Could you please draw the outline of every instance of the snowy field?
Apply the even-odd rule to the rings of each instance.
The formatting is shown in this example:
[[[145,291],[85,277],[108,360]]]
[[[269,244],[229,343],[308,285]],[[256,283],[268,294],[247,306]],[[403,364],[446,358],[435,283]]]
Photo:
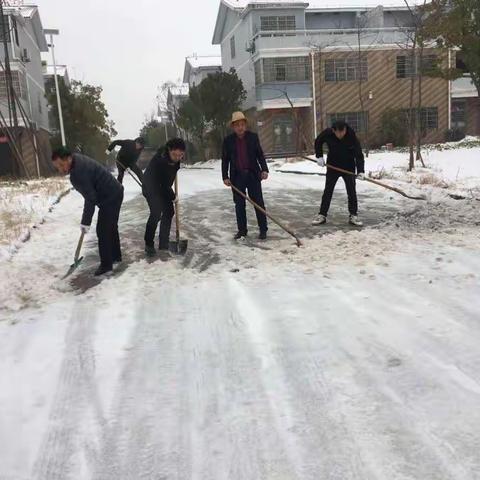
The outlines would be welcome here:
[[[323,172],[311,162],[272,164],[274,171],[265,186],[266,206],[301,236],[305,246],[297,248],[291,238],[272,224],[268,243],[257,243],[253,222],[250,242],[237,244],[230,239],[236,228],[231,193],[222,186],[218,162],[208,165],[212,169],[180,171],[183,235],[190,240],[187,256],[147,262],[143,257],[143,231],[147,216],[146,203],[129,177],[120,226],[125,258],[115,277],[99,282],[90,278],[97,261],[94,234],[86,241],[84,266],[68,281],[60,281],[73,259],[83,199],[74,191],[61,200],[15,254],[0,260],[0,480],[121,480],[125,479],[286,480],[414,480],[480,479],[480,215],[480,148],[461,149],[426,154],[427,169],[409,175],[405,170],[406,154],[377,152],[367,160],[367,171],[411,193],[426,193],[427,201],[412,201],[362,181],[358,186],[361,216],[367,226],[361,230],[348,227],[344,186],[339,182],[326,227],[310,227],[310,221],[317,212],[325,179],[319,176],[283,173],[279,170]],[[461,194],[464,200],[453,200],[451,193]]]

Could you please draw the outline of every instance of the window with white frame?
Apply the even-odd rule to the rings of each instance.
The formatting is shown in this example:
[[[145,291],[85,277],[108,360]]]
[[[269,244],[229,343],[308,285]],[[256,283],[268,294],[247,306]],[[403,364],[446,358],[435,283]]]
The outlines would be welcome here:
[[[295,16],[261,16],[261,31],[275,31],[296,30],[296,20]]]
[[[345,121],[355,132],[366,132],[368,127],[368,112],[353,112],[335,113],[327,114],[328,122],[331,126],[335,122],[341,120]]]
[[[330,59],[325,61],[325,82],[332,82],[355,81],[357,80],[368,81],[368,62],[366,57],[362,57],[361,59],[352,57],[353,58],[335,59]]]

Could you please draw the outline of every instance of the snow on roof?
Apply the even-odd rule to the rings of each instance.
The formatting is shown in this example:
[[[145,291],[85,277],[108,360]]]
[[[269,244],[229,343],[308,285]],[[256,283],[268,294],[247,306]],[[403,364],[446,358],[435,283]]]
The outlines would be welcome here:
[[[67,67],[65,66],[57,65],[56,69],[57,71],[57,75],[63,77],[67,75]],[[53,65],[48,65],[45,70],[45,75],[49,76],[53,76],[55,72],[54,73],[54,69]]]
[[[221,56],[191,56],[186,59],[190,64],[192,68],[218,67],[222,67],[222,61]]]
[[[169,91],[172,96],[187,96],[189,93],[189,84],[183,84],[169,87]]]

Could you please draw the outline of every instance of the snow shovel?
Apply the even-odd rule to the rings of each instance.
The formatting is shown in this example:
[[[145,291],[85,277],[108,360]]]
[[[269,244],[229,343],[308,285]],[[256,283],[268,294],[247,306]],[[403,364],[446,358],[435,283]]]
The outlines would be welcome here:
[[[377,180],[372,179],[364,176],[364,180],[370,183],[380,186],[384,188],[395,192],[407,198],[415,200],[427,200],[426,195],[416,196],[412,196],[408,194],[402,190],[391,186]],[[327,168],[341,173],[356,176],[353,172],[346,170],[327,164],[326,165]],[[317,161],[305,156],[302,156],[303,158],[312,162],[317,163]]]
[[[63,276],[62,280],[65,279],[71,275],[78,267],[82,261],[84,257],[80,257],[80,254],[85,234],[86,233],[82,232],[78,242],[77,248],[75,253],[74,262],[70,267],[68,271],[64,277]]]
[[[265,209],[261,207],[240,190],[231,183],[231,188],[238,194],[253,205],[255,209],[259,210],[261,212],[265,215],[282,229],[294,238],[298,247],[303,246],[302,242],[296,234],[284,225],[279,221],[270,215]]]
[[[183,239],[182,241],[180,238],[180,228],[179,205],[179,200],[178,175],[175,178],[174,190],[175,188],[175,209],[176,231],[176,240],[170,242],[169,246],[169,250],[173,253],[180,255],[184,255],[186,253],[188,246],[188,240]]]

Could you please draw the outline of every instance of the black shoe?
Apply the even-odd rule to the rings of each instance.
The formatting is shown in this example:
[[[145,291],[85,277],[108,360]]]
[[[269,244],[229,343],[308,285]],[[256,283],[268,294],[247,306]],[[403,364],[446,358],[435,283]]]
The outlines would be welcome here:
[[[145,245],[145,252],[147,257],[154,257],[156,254],[156,250],[154,246]]]
[[[267,238],[267,232],[265,231],[261,231],[258,238],[260,239],[258,240],[266,240]]]
[[[246,237],[247,236],[247,232],[240,232],[240,231],[234,236],[234,240],[238,240]]]
[[[119,257],[113,260],[114,265],[115,264],[120,263],[123,261],[122,258],[123,257]]]
[[[97,268],[97,269],[94,274],[95,277],[101,276],[112,272],[112,268],[110,267],[105,267],[101,265]]]
[[[169,246],[168,244],[166,245],[159,245],[159,251],[169,251]]]

